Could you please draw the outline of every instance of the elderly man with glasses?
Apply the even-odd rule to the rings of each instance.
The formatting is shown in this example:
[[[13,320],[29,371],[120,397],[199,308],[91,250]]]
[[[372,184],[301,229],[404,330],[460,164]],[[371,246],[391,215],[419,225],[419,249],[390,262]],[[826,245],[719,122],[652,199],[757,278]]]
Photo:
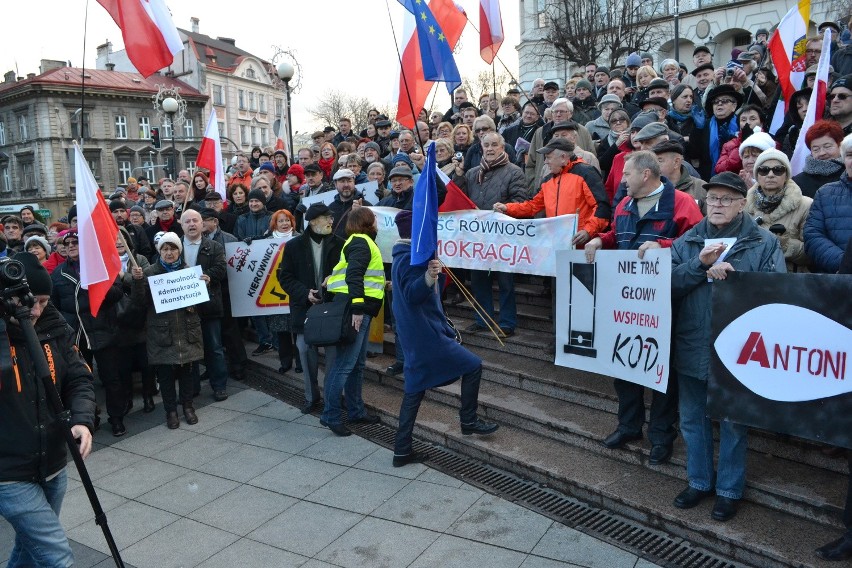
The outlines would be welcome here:
[[[479,165],[482,159],[483,154],[481,141],[484,135],[490,132],[497,132],[496,125],[491,117],[483,115],[478,117],[474,120],[472,128],[475,136],[474,142],[465,154],[465,158],[463,167],[465,171],[469,171],[470,169]],[[509,144],[504,142],[504,148],[509,157],[510,161],[514,163],[516,158],[516,153],[514,148]]]
[[[537,152],[552,139],[552,128],[555,123],[572,120],[574,108],[572,102],[565,98],[560,98],[555,100],[551,107],[552,119],[536,132],[533,138],[529,152],[529,158],[525,167],[525,176],[530,190],[537,190],[537,180],[540,180],[545,167],[544,158]],[[577,147],[592,152],[596,150],[590,134],[586,127],[578,124]]]

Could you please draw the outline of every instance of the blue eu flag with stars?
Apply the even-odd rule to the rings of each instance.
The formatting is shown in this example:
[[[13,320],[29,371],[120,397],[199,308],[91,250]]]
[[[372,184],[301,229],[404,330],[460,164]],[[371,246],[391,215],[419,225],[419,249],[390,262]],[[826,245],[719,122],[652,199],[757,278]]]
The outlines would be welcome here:
[[[436,256],[437,243],[438,199],[436,181],[436,169],[435,144],[430,144],[427,149],[425,164],[414,189],[414,195],[412,205],[412,237],[411,266],[417,266],[425,264]]]
[[[415,17],[424,74],[424,78],[428,81],[446,82],[450,95],[461,83],[460,73],[455,63],[451,48],[440,26],[424,0],[398,0]]]

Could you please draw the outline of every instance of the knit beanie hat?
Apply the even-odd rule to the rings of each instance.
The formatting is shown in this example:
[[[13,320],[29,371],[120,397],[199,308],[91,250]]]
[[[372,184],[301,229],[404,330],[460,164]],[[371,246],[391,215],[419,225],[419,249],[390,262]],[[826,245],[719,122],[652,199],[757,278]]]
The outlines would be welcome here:
[[[752,147],[757,148],[762,152],[775,147],[775,142],[770,135],[764,132],[756,132],[740,143],[739,152],[741,158],[746,148]]]
[[[787,172],[788,181],[791,176],[791,166],[786,154],[776,149],[775,150],[774,143],[772,148],[763,151],[757,158],[754,168],[754,176],[756,177],[758,168],[767,161],[772,160],[777,160],[784,166]]]
[[[408,210],[401,210],[395,217],[395,221],[400,238],[405,239],[410,239],[412,232],[412,212]]]
[[[172,232],[166,232],[161,236],[156,244],[157,250],[159,254],[163,245],[169,243],[177,247],[178,251],[182,253],[182,243],[180,237],[176,233]]]
[[[304,168],[299,164],[293,164],[287,171],[287,175],[294,175],[299,181],[300,185],[305,183]]]
[[[49,256],[51,252],[51,248],[48,242],[45,238],[38,235],[33,235],[26,239],[23,250],[27,251],[31,243],[32,244],[37,244],[41,246]]]
[[[575,86],[575,90],[578,89],[583,88],[591,92],[593,91],[592,85],[589,81],[585,79],[581,79],[581,80],[577,82]]]
[[[258,200],[265,204],[266,202],[266,197],[263,191],[259,189],[254,189],[249,192],[247,197],[247,201],[254,199]]]
[[[639,54],[634,52],[629,55],[626,60],[625,67],[637,67],[641,66],[641,58]]]
[[[20,252],[15,255],[14,259],[23,264],[28,285],[32,294],[37,296],[42,295],[52,295],[52,283],[50,274],[48,272],[33,254],[26,252]]]

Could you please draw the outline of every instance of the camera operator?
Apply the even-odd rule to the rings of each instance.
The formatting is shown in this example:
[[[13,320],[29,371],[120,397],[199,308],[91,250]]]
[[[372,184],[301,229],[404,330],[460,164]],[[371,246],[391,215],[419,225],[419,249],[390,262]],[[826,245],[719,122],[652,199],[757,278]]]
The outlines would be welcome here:
[[[41,377],[37,377],[21,325],[14,317],[8,317],[8,345],[3,345],[4,352],[0,357],[0,513],[14,528],[16,535],[8,566],[73,566],[73,554],[59,519],[59,512],[67,485],[65,440],[62,428],[69,427],[51,411]],[[91,452],[95,412],[95,398],[92,374],[75,346],[73,334],[60,313],[50,302],[52,288],[51,277],[34,256],[28,253],[18,253],[14,259],[23,264],[30,291],[36,300],[29,314],[51,372],[53,381],[65,407],[70,411],[70,427],[83,459]]]

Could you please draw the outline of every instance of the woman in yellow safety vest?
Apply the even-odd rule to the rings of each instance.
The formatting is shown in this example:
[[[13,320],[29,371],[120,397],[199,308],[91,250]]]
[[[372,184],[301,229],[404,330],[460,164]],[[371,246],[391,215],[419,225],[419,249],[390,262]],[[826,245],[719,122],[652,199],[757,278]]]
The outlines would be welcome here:
[[[383,301],[385,285],[385,274],[380,251],[374,240],[378,232],[376,217],[370,209],[360,207],[351,209],[346,221],[347,241],[343,244],[340,260],[327,280],[327,292],[337,294],[346,294],[351,298],[352,314],[352,324],[358,334],[352,343],[341,343],[336,346],[336,356],[331,368],[327,370],[324,387],[325,403],[321,423],[339,436],[347,436],[352,433],[343,425],[340,402],[341,392],[345,394],[349,423],[373,424],[379,422],[379,417],[367,414],[362,397],[363,374],[371,319],[378,315]]]

